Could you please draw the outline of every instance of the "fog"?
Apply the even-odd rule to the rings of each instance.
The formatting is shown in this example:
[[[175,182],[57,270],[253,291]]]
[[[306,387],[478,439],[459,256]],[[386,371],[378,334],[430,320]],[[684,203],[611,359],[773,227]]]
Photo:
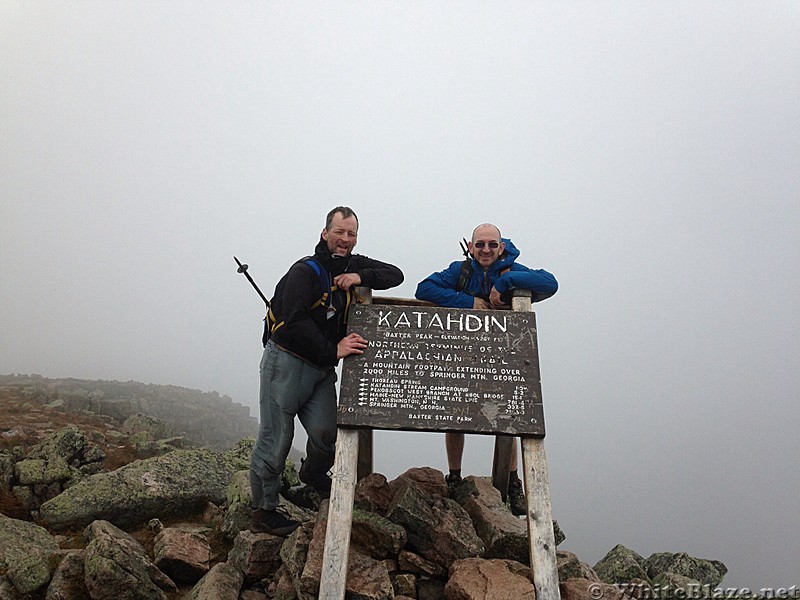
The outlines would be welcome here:
[[[561,284],[558,294],[536,306],[553,514],[568,536],[562,546],[592,565],[619,542],[644,556],[669,550],[722,561],[730,568],[723,587],[786,587],[800,584],[798,436],[800,245],[800,7],[797,2],[385,3],[45,2],[4,0],[0,13],[0,373],[138,381],[218,391],[256,411],[263,303],[235,268],[238,256],[267,295],[293,261],[312,252],[330,207],[349,204],[361,219],[357,252],[401,266],[406,283],[382,295],[412,297],[418,281],[461,257],[458,242],[479,223],[494,222],[521,250],[520,263],[553,272]],[[391,478],[416,465],[446,469],[443,433],[375,433],[375,469]],[[491,469],[491,437],[469,436],[463,474],[487,475]]]

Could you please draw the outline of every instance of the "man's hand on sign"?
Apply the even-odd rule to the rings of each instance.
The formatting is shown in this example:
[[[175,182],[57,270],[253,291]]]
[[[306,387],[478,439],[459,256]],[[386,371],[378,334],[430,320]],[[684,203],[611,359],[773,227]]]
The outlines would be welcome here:
[[[368,345],[368,341],[357,333],[351,333],[342,339],[337,345],[337,360],[353,354],[363,354],[364,350]]]
[[[477,310],[487,309],[491,308],[490,304],[481,298],[475,296],[473,303],[473,308]]]
[[[489,298],[491,303],[492,307],[497,308],[506,308],[508,305],[501,300],[501,296],[499,292],[493,287],[492,287]]]

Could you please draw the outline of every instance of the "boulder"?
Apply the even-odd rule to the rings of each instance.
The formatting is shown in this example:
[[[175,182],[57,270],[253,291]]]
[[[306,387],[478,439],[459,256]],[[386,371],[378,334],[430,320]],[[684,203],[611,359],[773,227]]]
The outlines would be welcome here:
[[[367,600],[394,600],[394,591],[392,582],[384,564],[356,550],[351,550],[348,563],[348,574],[346,584],[346,597]]]
[[[220,529],[225,538],[233,541],[241,530],[248,529],[253,510],[251,506],[252,493],[249,480],[249,472],[245,470],[239,470],[233,476],[226,490],[226,500],[227,508]]]
[[[238,600],[245,576],[235,567],[227,563],[218,563],[197,583],[184,600]]]
[[[687,597],[690,590],[700,590],[702,586],[701,581],[686,576],[667,571],[659,574],[653,578],[653,584],[652,589],[658,590],[660,596],[665,597],[675,597],[675,590],[681,590],[687,593]]]
[[[144,439],[151,441],[172,436],[172,432],[168,426],[162,421],[152,416],[137,413],[127,417],[122,424],[121,431],[132,437],[136,434],[145,433]]]
[[[15,466],[16,461],[11,453],[6,451],[0,451],[0,490],[9,490],[12,486],[14,480]]]
[[[50,534],[44,529],[30,522],[13,519],[0,514],[0,573],[4,574],[9,583],[9,587],[13,587],[19,595],[31,594],[48,584],[52,575],[51,556],[58,551],[58,546]]]
[[[449,578],[444,589],[444,597],[448,600],[482,600],[488,598],[505,598],[523,600],[535,600],[535,589],[531,580],[530,569],[514,561],[498,559],[466,558],[454,562],[449,570]]]
[[[164,528],[158,532],[154,540],[154,548],[153,552],[155,565],[175,582],[195,584],[209,571],[211,564],[211,549],[208,539],[209,529],[187,526],[173,527]]]
[[[398,568],[403,571],[421,575],[427,577],[441,577],[446,574],[446,570],[440,565],[434,562],[430,561],[415,553],[405,550],[401,550],[398,556]]]
[[[315,596],[302,591],[299,586],[301,576],[306,565],[309,547],[315,533],[315,524],[311,521],[304,523],[288,536],[281,547],[280,556],[285,569],[281,579],[284,588],[291,587],[297,596],[297,600],[303,600],[315,598]]]
[[[235,444],[223,454],[226,460],[232,464],[236,471],[245,471],[249,470],[250,461],[252,453],[252,449],[255,443],[255,438],[251,437],[247,437],[239,441]],[[287,465],[290,463],[287,458]]]
[[[284,538],[264,533],[253,533],[246,530],[239,533],[235,540],[234,545],[228,555],[228,563],[235,567],[243,573],[245,583],[252,583],[267,578],[276,571],[281,564],[280,549],[284,542]]]
[[[407,534],[404,528],[375,513],[354,508],[352,517],[351,534],[351,546],[361,549],[364,553],[377,560],[397,555],[407,542]]]
[[[47,484],[68,480],[71,476],[70,467],[64,459],[55,455],[49,460],[29,458],[16,463],[15,468],[15,476],[16,480],[19,485],[28,485]]]
[[[84,559],[84,574],[86,587],[92,599],[139,600],[166,600],[169,594],[177,591],[175,583],[151,562],[144,548],[133,537],[106,521],[95,521],[83,532],[87,543]]]
[[[404,596],[407,597],[413,597],[416,595],[417,581],[417,576],[410,573],[396,573],[394,574],[390,574],[393,590],[396,598]]]
[[[645,564],[645,559],[635,552],[620,544],[613,548],[594,566],[594,570],[601,581],[612,584],[629,582],[635,579],[649,580]]]
[[[4,577],[0,576],[0,600],[18,600],[20,596],[12,584]]]
[[[721,561],[701,559],[690,556],[686,553],[654,553],[645,562],[648,577],[653,580],[660,575],[667,573],[683,576],[714,588],[718,586],[727,572],[727,568]]]
[[[393,598],[393,589],[389,574],[384,564],[364,554],[351,545],[348,555],[346,590],[348,597],[359,598],[365,600],[380,600]],[[297,590],[315,597],[319,596],[327,519],[322,519],[316,522],[313,531],[313,536],[309,544],[305,564],[296,585]]]
[[[394,495],[393,489],[389,485],[385,476],[378,473],[372,473],[358,481],[355,489],[354,506],[363,510],[385,515],[389,505]]]
[[[556,552],[556,557],[559,581],[564,581],[570,579],[585,579],[590,581],[599,582],[601,581],[597,574],[588,564],[581,562],[575,554],[565,551],[560,550]]]
[[[444,475],[441,471],[428,467],[419,467],[409,469],[390,482],[389,487],[394,496],[410,483],[414,484],[420,489],[428,494],[444,497],[448,497],[448,490]]]
[[[205,507],[208,502],[221,503],[225,498],[228,484],[235,470],[223,456],[207,450],[177,450],[166,455],[134,462],[109,473],[100,473],[83,480],[41,506],[40,517],[43,524],[55,530],[85,526],[96,520],[107,520],[122,528],[134,528],[153,518],[178,518],[187,516]]]
[[[503,501],[501,495],[488,478],[470,476],[465,479],[459,489],[459,498],[463,500],[462,505],[471,518],[477,534],[485,546],[485,557],[509,559],[525,564],[529,563],[530,550],[526,520],[519,519],[512,514]]]
[[[408,546],[423,556],[447,569],[457,559],[483,556],[484,544],[478,536],[468,513],[454,501],[448,498],[424,492],[414,482],[409,482],[395,497],[389,507],[387,517],[392,521],[405,528],[408,534]]]
[[[50,460],[55,457],[59,457],[63,459],[74,466],[77,466],[86,450],[88,443],[85,434],[74,425],[71,425],[54,432],[47,436],[38,444],[34,446],[28,454],[28,458],[33,459],[37,459]]]
[[[89,595],[85,584],[84,567],[84,559],[85,553],[82,549],[65,551],[48,587],[45,600],[89,600]]]

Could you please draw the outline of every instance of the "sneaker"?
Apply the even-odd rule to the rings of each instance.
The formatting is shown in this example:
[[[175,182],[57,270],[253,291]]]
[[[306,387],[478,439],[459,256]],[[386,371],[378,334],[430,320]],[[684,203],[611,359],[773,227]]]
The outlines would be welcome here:
[[[461,476],[452,474],[447,474],[445,478],[448,490],[448,493],[452,495],[456,488],[461,484],[463,480],[462,480]]]
[[[278,536],[287,536],[300,526],[300,522],[290,518],[276,510],[270,510],[258,509],[254,511],[251,521],[250,531],[254,533],[266,533]]]
[[[516,516],[521,516],[527,514],[527,501],[523,489],[522,482],[518,479],[509,482],[507,496],[512,514]]]
[[[313,478],[309,476],[306,468],[307,460],[305,459],[301,459],[301,466],[298,475],[300,481],[305,484],[313,488],[322,499],[329,498],[331,493],[332,481],[330,477],[326,474],[321,477]]]

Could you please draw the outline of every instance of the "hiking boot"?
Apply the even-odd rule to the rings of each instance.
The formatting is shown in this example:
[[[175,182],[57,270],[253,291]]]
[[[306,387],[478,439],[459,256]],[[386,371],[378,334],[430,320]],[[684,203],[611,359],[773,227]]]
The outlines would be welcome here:
[[[448,474],[445,478],[448,490],[448,494],[452,495],[456,489],[463,481],[460,475]]]
[[[253,513],[249,530],[254,533],[266,533],[278,536],[287,536],[300,526],[300,522],[295,520],[276,510],[271,510],[257,509]]]
[[[305,465],[309,462],[305,459],[301,459],[301,466],[298,475],[300,481],[305,484],[313,488],[322,499],[330,498],[332,482],[331,478],[326,474],[321,477],[311,477],[308,473]]]
[[[522,482],[518,479],[511,481],[509,481],[507,495],[508,500],[512,514],[516,516],[521,516],[527,514],[527,501],[523,489]]]

